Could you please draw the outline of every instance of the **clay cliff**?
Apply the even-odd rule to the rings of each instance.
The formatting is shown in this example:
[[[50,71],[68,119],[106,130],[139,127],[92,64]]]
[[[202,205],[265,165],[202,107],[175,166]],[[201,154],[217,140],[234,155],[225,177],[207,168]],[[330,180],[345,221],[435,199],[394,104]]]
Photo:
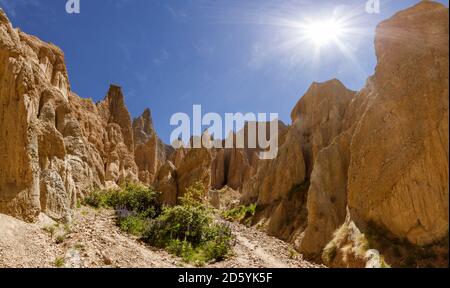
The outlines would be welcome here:
[[[0,77],[2,85],[0,89],[1,114],[0,129],[0,148],[2,152],[2,160],[0,166],[0,211],[30,220],[42,211],[51,214],[56,218],[69,217],[70,206],[76,201],[77,194],[81,193],[80,186],[76,184],[77,179],[89,174],[93,182],[101,178],[96,168],[95,160],[99,160],[98,154],[93,157],[88,156],[91,148],[82,136],[81,126],[70,114],[70,88],[62,52],[55,46],[47,44],[12,27],[2,10],[0,16]],[[87,149],[83,153],[78,149]]]
[[[299,251],[315,259],[323,258],[324,248],[334,246],[333,255],[348,260],[336,261],[327,259],[331,265],[347,267],[369,265],[374,252],[369,245],[360,251],[356,251],[360,243],[351,238],[372,238],[364,240],[379,247],[373,238],[387,237],[391,241],[403,241],[416,248],[448,241],[448,127],[448,9],[443,5],[431,2],[424,2],[399,13],[378,26],[375,41],[378,63],[375,73],[360,92],[349,91],[336,79],[322,84],[314,83],[292,111],[293,124],[288,133],[297,135],[282,145],[278,158],[259,169],[257,175],[244,190],[244,194],[257,195],[259,211],[255,220],[267,223],[268,232],[296,244]],[[390,253],[391,247],[381,247],[382,252]]]
[[[42,211],[53,218],[70,220],[71,208],[87,193],[95,188],[115,187],[122,182],[137,181],[140,175],[152,171],[150,165],[145,165],[140,161],[135,161],[135,150],[140,160],[141,145],[148,145],[156,156],[163,147],[158,140],[156,145],[151,145],[152,138],[144,139],[137,133],[138,127],[133,130],[131,117],[125,105],[124,98],[120,87],[112,85],[103,101],[96,103],[89,99],[82,99],[71,91],[63,54],[59,48],[13,28],[5,14],[0,11],[0,79],[1,123],[0,121],[2,161],[0,169],[0,211],[32,222]],[[159,157],[148,158],[147,162],[155,161]]]
[[[334,267],[383,267],[386,262],[399,267],[408,259],[409,266],[448,265],[449,186],[448,181],[448,116],[449,101],[448,62],[449,42],[448,9],[443,5],[428,1],[423,1],[383,22],[377,27],[375,45],[378,62],[374,75],[368,79],[364,88],[358,92],[349,90],[337,79],[313,84],[292,110],[290,127],[279,122],[279,152],[274,160],[261,160],[257,154],[263,150],[247,146],[227,149],[203,148],[199,149],[181,148],[174,150],[160,140],[154,128],[150,110],[146,109],[141,116],[133,120],[125,105],[124,95],[120,87],[111,85],[104,100],[97,103],[80,97],[71,91],[63,54],[59,48],[13,28],[5,14],[0,9],[0,152],[0,212],[33,222],[41,212],[55,219],[70,221],[72,207],[89,192],[97,188],[113,188],[122,183],[138,181],[153,186],[162,193],[161,200],[167,205],[174,205],[190,185],[201,182],[215,207],[226,194],[238,196],[242,205],[257,204],[251,223],[265,229],[267,233],[294,244],[297,250],[307,257]],[[435,258],[426,257],[431,251]],[[236,133],[246,133],[246,128]]]
[[[153,122],[150,109],[146,109],[141,116],[135,119],[132,124],[134,141],[134,157],[139,170],[139,177],[140,181],[146,184],[151,184],[155,182],[159,170],[167,160],[168,156],[173,152],[171,147],[163,143],[159,138],[153,126]]]

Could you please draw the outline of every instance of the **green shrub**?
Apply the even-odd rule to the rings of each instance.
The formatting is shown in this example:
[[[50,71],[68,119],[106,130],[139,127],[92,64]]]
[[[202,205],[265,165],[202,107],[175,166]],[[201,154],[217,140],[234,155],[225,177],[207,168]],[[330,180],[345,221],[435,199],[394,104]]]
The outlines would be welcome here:
[[[110,207],[117,208],[125,208],[129,210],[137,213],[146,218],[153,218],[160,214],[161,209],[161,205],[159,201],[160,193],[157,192],[150,187],[145,186],[136,184],[126,184],[126,186],[122,189],[114,192],[110,195],[108,203]]]
[[[194,252],[194,250],[192,246],[189,242],[176,239],[169,241],[166,247],[166,250],[170,253],[183,258],[187,259],[191,257]]]
[[[172,240],[177,240],[186,241],[195,245],[201,244],[205,228],[211,226],[212,218],[206,209],[200,206],[174,206],[176,207],[165,208],[160,216],[153,221],[151,221],[149,226],[143,237],[150,245],[157,246],[164,246]]]
[[[84,199],[84,204],[95,208],[100,208],[109,206],[108,203],[110,195],[111,192],[109,191],[96,190],[92,192]]]
[[[218,239],[210,241],[209,241],[205,243],[202,247],[206,255],[207,260],[223,261],[229,253],[231,248],[230,243],[230,242],[225,239]]]
[[[97,190],[93,192],[85,198],[84,203],[95,208],[99,208],[108,207],[116,209],[126,209],[130,211],[135,212],[146,218],[153,218],[160,214],[161,206],[159,199],[160,194],[152,189],[152,188],[137,184],[127,184],[120,189],[103,191]]]
[[[182,258],[185,262],[194,264],[197,266],[204,266],[207,261],[209,261],[206,255],[203,250],[199,247],[194,248],[192,244],[186,241],[176,240],[171,240],[166,247],[166,250],[170,253]]]
[[[204,185],[200,182],[196,182],[191,186],[187,188],[185,193],[183,197],[180,198],[181,205],[184,206],[204,206],[206,193],[207,193],[207,190]]]
[[[151,188],[135,184],[128,184],[120,189],[107,191],[95,191],[84,200],[86,204],[97,208],[110,207],[116,209],[117,224],[123,231],[138,236],[147,243],[156,247],[164,248],[169,252],[182,258],[187,262],[201,266],[208,261],[219,261],[225,258],[231,249],[232,237],[231,229],[223,224],[214,223],[212,211],[204,204],[205,188],[201,183],[195,183],[194,185],[186,189],[186,193],[180,200],[181,205],[173,207],[162,207],[158,199],[160,195]]]
[[[206,262],[215,261],[220,261],[224,260],[230,251],[230,247],[229,242],[221,241],[209,241],[202,244],[196,247],[186,241],[177,240],[172,240],[167,244],[166,249],[168,252],[182,258],[185,262],[197,264],[195,265],[199,266],[203,266]]]
[[[142,237],[143,240],[153,246],[164,248],[171,253],[183,258],[184,261],[202,266],[206,262],[223,260],[228,254],[231,249],[233,236],[229,227],[223,224],[213,222],[213,218],[212,210],[208,209],[202,202],[204,189],[200,184],[196,184],[188,189],[185,195],[181,200],[182,205],[163,208],[162,213],[157,218],[150,221],[148,226]]]
[[[231,238],[232,234],[231,228],[227,225],[224,223],[219,223],[215,222],[217,223],[213,223],[204,229],[204,238],[208,240],[214,239]]]
[[[222,261],[228,254],[232,247],[233,236],[229,227],[223,224],[214,223],[212,216],[208,210],[202,207],[184,206],[178,206],[171,208],[165,208],[162,213],[158,218],[151,221],[143,235],[142,239],[146,242],[153,246],[164,248],[169,252],[183,258],[186,262],[199,264],[211,261]]]
[[[64,267],[65,263],[65,259],[61,257],[60,258],[56,258],[53,264],[54,264],[55,267],[60,268]]]
[[[118,217],[117,222],[118,226],[124,231],[130,234],[137,236],[141,236],[144,231],[145,231],[148,224],[148,220],[145,218],[141,216],[129,215],[131,216],[123,217]]]
[[[232,221],[241,222],[245,220],[251,220],[251,218],[255,215],[256,209],[256,204],[251,204],[253,205],[247,206],[243,205],[233,209],[227,210],[222,213],[222,217],[227,220]]]

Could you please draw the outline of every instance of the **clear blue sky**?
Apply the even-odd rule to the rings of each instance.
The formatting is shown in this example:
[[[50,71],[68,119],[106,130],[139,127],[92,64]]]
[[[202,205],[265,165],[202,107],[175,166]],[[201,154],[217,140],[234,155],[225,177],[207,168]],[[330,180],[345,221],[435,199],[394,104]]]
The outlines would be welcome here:
[[[284,122],[290,123],[290,111],[312,82],[338,78],[349,88],[357,90],[363,86],[367,77],[373,73],[376,62],[373,44],[374,31],[377,23],[399,11],[418,2],[418,0],[381,0],[381,14],[366,14],[364,8],[366,0],[319,1],[311,0],[81,0],[81,14],[71,16],[65,12],[65,0],[0,0],[0,5],[8,14],[14,25],[24,31],[61,47],[65,53],[72,90],[81,96],[91,98],[97,101],[104,97],[110,83],[114,83],[123,87],[128,107],[133,117],[140,115],[146,106],[151,108],[157,132],[167,141],[173,128],[169,124],[170,115],[177,112],[191,113],[193,104],[201,104],[204,111],[221,113],[232,112],[276,112]],[[351,15],[348,26],[359,31],[341,40],[346,48],[346,54],[331,45],[321,50],[320,56],[314,58],[314,50],[305,43],[293,41],[298,35],[298,31],[287,23],[309,19],[326,19],[333,15]],[[438,1],[448,5],[449,1]]]

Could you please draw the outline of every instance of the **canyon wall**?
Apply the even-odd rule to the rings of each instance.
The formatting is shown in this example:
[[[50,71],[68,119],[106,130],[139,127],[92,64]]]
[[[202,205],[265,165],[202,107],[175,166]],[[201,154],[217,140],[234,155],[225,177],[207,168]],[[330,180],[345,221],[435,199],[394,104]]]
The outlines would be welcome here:
[[[42,212],[57,220],[70,220],[72,207],[87,193],[96,188],[109,188],[128,181],[137,181],[142,174],[145,181],[154,174],[154,170],[165,158],[158,155],[165,147],[151,134],[153,130],[144,125],[142,132],[151,135],[139,135],[139,122],[146,122],[146,113],[133,129],[131,117],[124,103],[124,97],[120,87],[112,85],[103,101],[96,103],[89,99],[82,99],[71,91],[62,50],[53,45],[43,42],[12,27],[4,12],[0,10],[0,146],[2,160],[0,164],[0,211],[32,222]],[[141,160],[141,145],[148,145],[148,155],[156,155],[144,161],[135,161],[135,152]]]
[[[366,86],[358,93],[347,90],[338,80],[332,80],[322,84],[314,83],[292,111],[293,124],[288,133],[296,135],[281,148],[278,158],[261,167],[243,193],[257,196],[258,212],[255,222],[266,223],[268,233],[294,243],[299,251],[312,258],[320,259],[325,248],[333,239],[338,231],[359,231],[361,237],[365,237],[369,226],[392,238],[420,247],[437,243],[448,238],[449,189],[448,182],[448,65],[448,9],[440,4],[425,1],[397,14],[377,27],[375,45],[378,62],[374,75],[368,79]],[[343,225],[349,227],[350,221],[355,229],[338,229]]]

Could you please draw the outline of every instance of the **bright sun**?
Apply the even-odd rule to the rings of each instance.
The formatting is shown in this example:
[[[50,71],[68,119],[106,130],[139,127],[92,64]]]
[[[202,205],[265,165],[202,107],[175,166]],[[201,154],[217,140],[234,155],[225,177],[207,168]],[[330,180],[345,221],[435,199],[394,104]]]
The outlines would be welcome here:
[[[317,47],[321,47],[329,44],[333,42],[339,41],[339,40],[343,33],[343,28],[342,24],[337,21],[331,20],[323,21],[312,22],[307,24],[303,27],[306,38],[313,43]]]

